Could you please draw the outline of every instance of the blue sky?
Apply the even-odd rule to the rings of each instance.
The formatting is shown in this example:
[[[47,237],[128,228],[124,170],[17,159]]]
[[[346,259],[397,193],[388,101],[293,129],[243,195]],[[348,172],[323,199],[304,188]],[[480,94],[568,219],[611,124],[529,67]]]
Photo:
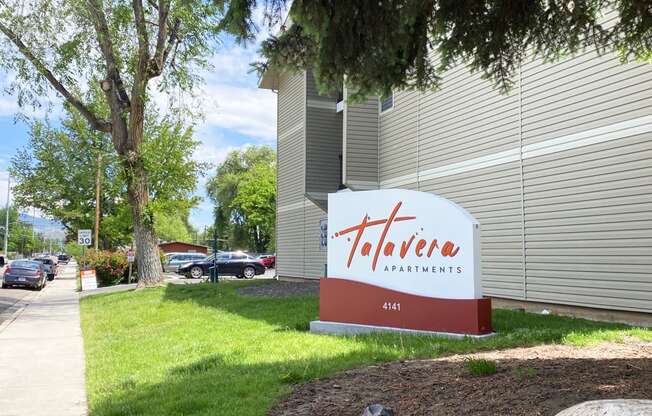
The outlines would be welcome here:
[[[223,160],[229,151],[247,146],[264,144],[275,147],[276,139],[276,96],[272,91],[257,89],[258,79],[256,73],[248,73],[250,63],[258,60],[257,45],[251,45],[246,48],[234,44],[232,40],[227,39],[217,50],[211,61],[213,69],[204,75],[205,83],[194,91],[193,106],[199,106],[204,116],[197,124],[194,137],[202,143],[194,155],[196,159],[217,165]],[[24,121],[15,121],[15,115],[19,109],[15,98],[0,90],[0,206],[4,206],[6,198],[7,167],[12,156],[27,143],[28,130]],[[214,168],[205,177],[200,178],[197,194],[204,197],[204,201],[191,213],[191,223],[200,229],[212,223],[212,205],[205,196],[205,184],[208,176],[212,176]],[[59,111],[59,99],[53,95],[53,107],[50,118]],[[26,109],[30,116],[39,118],[43,116],[43,112]],[[0,73],[0,85],[6,85],[8,77],[6,73]]]

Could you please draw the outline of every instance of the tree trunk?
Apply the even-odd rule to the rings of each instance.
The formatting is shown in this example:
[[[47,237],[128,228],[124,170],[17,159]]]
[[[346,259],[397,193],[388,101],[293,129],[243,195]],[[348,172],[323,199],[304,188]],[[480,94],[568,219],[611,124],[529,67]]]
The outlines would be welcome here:
[[[158,245],[158,240],[154,228],[154,221],[153,214],[146,209],[149,198],[147,176],[142,158],[137,156],[134,160],[125,160],[127,175],[128,196],[131,207],[133,220],[136,251],[136,259],[138,274],[138,287],[156,286],[163,282],[162,268]]]

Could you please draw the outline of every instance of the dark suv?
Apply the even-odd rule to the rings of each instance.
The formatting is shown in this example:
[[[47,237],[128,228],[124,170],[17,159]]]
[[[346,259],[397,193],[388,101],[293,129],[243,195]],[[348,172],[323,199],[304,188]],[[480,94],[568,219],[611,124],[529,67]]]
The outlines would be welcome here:
[[[243,252],[219,252],[217,256],[218,275],[232,275],[241,278],[251,279],[258,275],[265,274],[265,268],[259,259],[257,259]],[[214,254],[203,260],[190,262],[179,266],[178,273],[193,278],[199,278],[210,274],[210,270],[213,266]]]
[[[47,279],[50,280],[54,280],[55,277],[57,272],[57,264],[50,258],[43,257],[39,257],[37,258],[33,258],[32,261],[42,263],[44,267],[44,269],[47,275]]]

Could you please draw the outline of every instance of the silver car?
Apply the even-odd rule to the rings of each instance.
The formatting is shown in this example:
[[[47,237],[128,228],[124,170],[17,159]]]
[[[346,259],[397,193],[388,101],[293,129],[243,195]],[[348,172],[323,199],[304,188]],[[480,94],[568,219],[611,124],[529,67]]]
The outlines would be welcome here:
[[[177,272],[180,266],[188,263],[193,262],[204,260],[207,256],[201,253],[177,253],[172,255],[167,258],[167,262],[163,265],[164,271],[169,272]]]

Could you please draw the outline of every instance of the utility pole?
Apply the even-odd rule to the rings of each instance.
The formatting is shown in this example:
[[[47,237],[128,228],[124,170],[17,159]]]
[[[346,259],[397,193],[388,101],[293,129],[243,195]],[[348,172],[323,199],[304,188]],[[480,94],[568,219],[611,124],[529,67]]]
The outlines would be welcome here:
[[[8,247],[9,225],[9,219],[10,197],[10,175],[8,175],[7,186],[7,190],[6,213],[5,223],[4,244],[4,251],[5,258],[8,254]]]
[[[95,216],[95,230],[94,247],[96,251],[98,250],[99,238],[100,214],[100,205],[101,183],[101,173],[102,153],[98,151],[97,160],[96,185],[96,193]]]

